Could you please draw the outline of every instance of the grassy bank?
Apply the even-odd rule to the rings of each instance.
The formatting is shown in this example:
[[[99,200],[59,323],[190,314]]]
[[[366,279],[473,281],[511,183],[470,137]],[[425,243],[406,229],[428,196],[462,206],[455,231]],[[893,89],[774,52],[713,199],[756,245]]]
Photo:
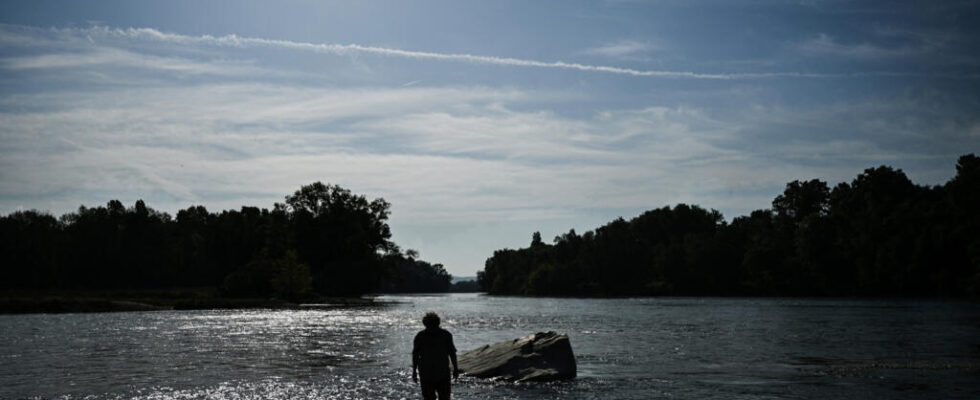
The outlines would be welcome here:
[[[178,310],[229,309],[302,309],[329,306],[354,306],[379,304],[370,298],[354,297],[312,297],[288,300],[272,298],[238,298],[221,296],[217,290],[210,288],[178,288],[164,290],[66,291],[45,291],[41,292],[21,291],[0,293],[0,314],[23,313],[67,313]]]

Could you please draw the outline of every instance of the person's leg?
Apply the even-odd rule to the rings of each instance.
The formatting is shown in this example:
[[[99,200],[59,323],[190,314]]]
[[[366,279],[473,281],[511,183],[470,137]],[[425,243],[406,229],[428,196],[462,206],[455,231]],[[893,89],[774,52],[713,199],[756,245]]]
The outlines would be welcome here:
[[[420,383],[421,383],[421,387],[422,395],[424,400],[436,400],[437,385],[435,385],[431,382],[427,381],[423,379]]]
[[[447,379],[441,382],[440,382],[436,389],[438,393],[439,400],[450,400],[451,390],[451,380]]]

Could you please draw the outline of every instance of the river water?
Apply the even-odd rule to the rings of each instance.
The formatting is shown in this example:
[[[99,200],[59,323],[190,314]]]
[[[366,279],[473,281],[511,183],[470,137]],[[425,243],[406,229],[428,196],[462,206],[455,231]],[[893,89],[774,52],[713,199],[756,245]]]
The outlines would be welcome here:
[[[495,297],[471,294],[423,296],[382,296],[391,305],[294,311],[236,310],[63,314],[0,315],[0,398],[243,399],[396,399],[421,397],[410,379],[410,347],[424,310],[438,311],[461,351],[535,332],[552,330],[568,334],[578,361],[579,377],[573,381],[545,384],[516,384],[461,378],[453,387],[455,398],[464,399],[787,399],[863,398],[868,399],[980,399],[980,303],[955,302],[798,299],[687,298],[588,299]]]

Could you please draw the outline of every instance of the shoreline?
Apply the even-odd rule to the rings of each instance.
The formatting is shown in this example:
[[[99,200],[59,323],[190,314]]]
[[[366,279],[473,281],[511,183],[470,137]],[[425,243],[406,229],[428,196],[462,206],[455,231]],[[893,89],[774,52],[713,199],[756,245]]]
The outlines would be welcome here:
[[[266,309],[291,310],[383,305],[387,302],[376,301],[373,297],[316,297],[306,298],[301,301],[291,301],[275,298],[235,298],[218,296],[215,290],[207,289],[169,290],[118,292],[88,292],[80,291],[21,293],[10,293],[0,294],[0,314],[42,314],[153,311],[225,309]]]

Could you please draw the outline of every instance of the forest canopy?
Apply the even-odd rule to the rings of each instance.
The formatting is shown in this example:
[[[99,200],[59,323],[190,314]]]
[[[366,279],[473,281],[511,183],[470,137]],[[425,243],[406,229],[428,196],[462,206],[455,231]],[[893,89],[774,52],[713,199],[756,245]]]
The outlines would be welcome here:
[[[176,218],[148,207],[141,199],[128,209],[119,200],[111,200],[104,206],[80,208],[59,218],[37,211],[18,211],[0,218],[0,289],[35,290],[119,289],[151,289],[181,287],[217,287],[225,296],[240,297],[275,296],[288,299],[300,299],[312,296],[351,296],[379,290],[402,291],[448,291],[451,277],[441,265],[418,260],[418,252],[403,252],[392,240],[388,222],[390,204],[383,199],[370,200],[339,186],[316,182],[302,187],[269,209],[250,207],[211,213],[204,206],[193,206],[177,211]]]
[[[954,178],[940,186],[916,186],[901,170],[885,166],[867,169],[848,183],[839,183],[831,189],[826,182],[816,179],[789,182],[768,209],[758,210],[727,223],[719,212],[685,204],[651,210],[629,220],[620,218],[582,235],[573,230],[555,237],[552,244],[545,244],[536,231],[528,248],[496,250],[478,274],[479,283],[492,294],[582,296],[718,295],[843,296],[924,296],[957,297],[980,295],[980,159],[972,154],[959,157]]]
[[[650,210],[629,220],[621,218],[581,235],[573,229],[546,243],[536,231],[528,248],[496,250],[478,274],[479,285],[490,294],[585,296],[708,295],[853,296],[930,296],[959,297],[980,295],[980,159],[972,154],[959,157],[954,178],[939,186],[914,185],[901,170],[885,166],[867,169],[851,181],[831,187],[819,179],[790,181],[769,207],[726,221],[719,212],[686,203]],[[252,207],[212,212],[199,205],[179,210],[174,218],[139,201],[127,208],[116,199],[97,207],[82,207],[59,218],[37,211],[18,211],[0,218],[0,290],[152,289],[180,287],[214,287],[227,297],[276,297],[296,300],[313,296],[351,296],[371,292],[448,292],[451,278],[442,265],[419,260],[418,251],[401,249],[392,241],[388,221],[391,205],[383,199],[370,200],[341,187],[317,182],[302,187],[269,209]]]

